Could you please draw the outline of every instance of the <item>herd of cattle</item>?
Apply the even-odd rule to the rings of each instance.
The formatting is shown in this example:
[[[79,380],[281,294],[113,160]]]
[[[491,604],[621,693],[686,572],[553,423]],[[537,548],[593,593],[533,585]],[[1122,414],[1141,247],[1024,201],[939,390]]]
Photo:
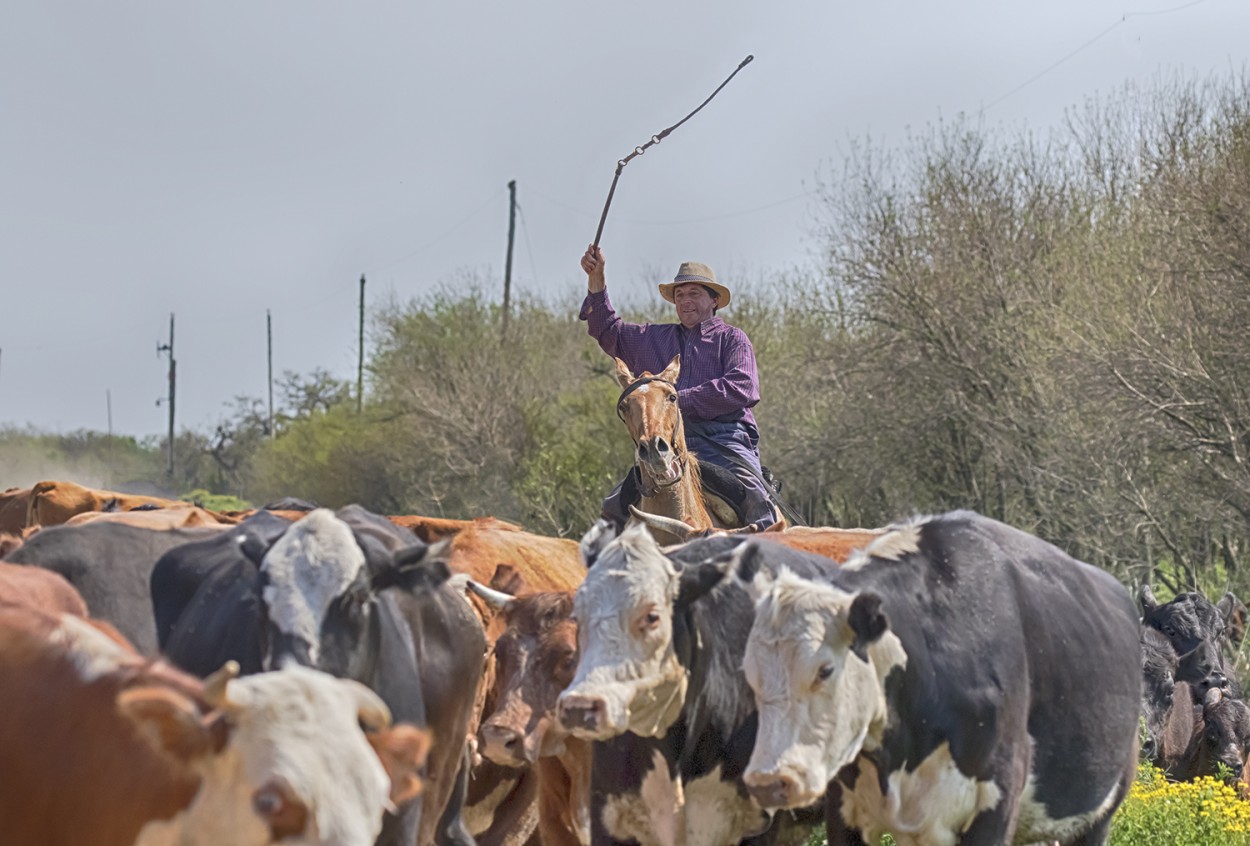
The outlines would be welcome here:
[[[795,528],[751,536],[716,534],[661,548],[642,520],[618,532],[601,521],[579,543],[534,535],[503,521],[377,516],[355,505],[333,511],[291,499],[254,512],[216,514],[190,505],[47,482],[0,494],[0,833],[3,844],[295,844],[488,846],[622,844],[669,846],[796,843],[824,823],[830,844],[862,844],[889,832],[898,844],[1100,843],[1143,758],[1182,779],[1227,768],[1241,776],[1250,750],[1250,715],[1227,658],[1245,633],[1246,609],[1231,593],[1215,604],[1193,592],[1161,605],[1143,588],[1139,609],[1115,579],[1024,532],[970,512],[954,512],[877,529]]]

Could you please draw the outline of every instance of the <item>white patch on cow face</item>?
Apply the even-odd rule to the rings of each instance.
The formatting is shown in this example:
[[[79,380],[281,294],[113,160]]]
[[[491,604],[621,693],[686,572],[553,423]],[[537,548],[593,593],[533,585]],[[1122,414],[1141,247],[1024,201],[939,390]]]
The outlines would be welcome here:
[[[272,623],[284,634],[297,638],[308,644],[310,658],[315,663],[318,658],[321,626],[330,603],[350,586],[364,567],[365,558],[349,527],[328,509],[316,509],[295,524],[282,535],[265,556],[261,570],[268,576],[263,595]]]
[[[611,796],[605,802],[601,812],[605,829],[614,840],[623,841],[635,840],[642,846],[684,846],[681,837],[685,834],[682,810],[684,798],[680,779],[669,770],[668,762],[659,750],[653,752],[652,768],[643,779],[639,792]]]
[[[578,621],[579,660],[575,678],[561,697],[588,697],[602,700],[605,718],[597,731],[573,728],[575,735],[600,740],[631,731],[642,736],[661,737],[678,717],[684,702],[687,676],[676,655],[672,637],[673,607],[680,585],[677,568],[663,555],[644,525],[632,522],[618,538],[606,547],[574,595],[574,618]]]
[[[86,684],[114,671],[124,663],[133,663],[135,656],[89,623],[75,615],[61,614],[60,625],[49,634],[49,640],[54,644],[62,647],[80,679]]]
[[[867,546],[852,553],[840,569],[857,570],[864,568],[875,559],[897,561],[906,555],[913,554],[919,551],[920,531],[929,518],[924,518],[910,523],[891,527],[883,534],[871,541]]]
[[[1047,841],[1071,842],[1113,811],[1121,796],[1122,785],[1114,779],[1109,791],[1094,809],[1087,813],[1059,819],[1049,817],[1045,805],[1036,800],[1036,782],[1031,774],[1020,797],[1016,841],[1029,843]]]
[[[894,771],[887,776],[888,791],[882,796],[878,771],[869,759],[861,759],[859,772],[854,784],[843,790],[841,812],[847,825],[860,829],[866,842],[874,842],[887,831],[893,835],[898,846],[954,846],[979,813],[996,807],[1003,795],[992,781],[978,781],[960,773],[950,753],[949,744],[943,743],[912,771]]]
[[[226,712],[232,728],[225,750],[201,762],[202,787],[186,810],[171,820],[148,823],[134,846],[258,846],[272,842],[268,822],[258,814],[252,802],[258,789],[281,779],[309,810],[305,831],[281,842],[306,846],[369,846],[379,833],[390,790],[389,777],[357,724],[363,697],[371,697],[372,707],[385,707],[358,684],[303,667],[292,667],[235,680],[228,683]]]
[[[691,782],[685,789],[685,846],[720,846],[740,841],[763,832],[771,823],[771,818],[747,797],[741,795],[734,782],[722,780],[720,764],[713,771]]]
[[[867,663],[851,651],[854,636],[846,618],[854,596],[830,585],[804,580],[783,568],[767,593],[758,600],[744,658],[744,670],[760,713],[756,743],[743,781],[758,789],[782,777],[793,783],[781,807],[803,807],[818,800],[830,779],[864,749],[876,748],[888,717],[883,680],[890,670],[907,662],[899,639],[889,630],[867,647]]]

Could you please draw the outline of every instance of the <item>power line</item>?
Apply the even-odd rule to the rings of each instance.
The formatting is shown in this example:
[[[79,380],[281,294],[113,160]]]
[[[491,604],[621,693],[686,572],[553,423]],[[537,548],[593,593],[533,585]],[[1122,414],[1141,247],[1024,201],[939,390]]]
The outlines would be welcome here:
[[[1126,12],[1122,17],[1064,56],[988,104],[981,107],[977,112],[977,117],[1025,88],[1079,54],[1133,17],[1152,16],[1172,13],[1190,8],[1206,2],[1208,0],[1195,0],[1182,5],[1159,10]]]
[[[655,219],[623,218],[625,222],[643,225],[679,225],[714,221],[749,215],[793,202],[797,200],[816,195],[817,191],[804,191],[804,192],[758,206],[722,214],[695,218],[660,220]],[[594,217],[593,213],[529,189],[530,193],[554,205],[583,216]]]

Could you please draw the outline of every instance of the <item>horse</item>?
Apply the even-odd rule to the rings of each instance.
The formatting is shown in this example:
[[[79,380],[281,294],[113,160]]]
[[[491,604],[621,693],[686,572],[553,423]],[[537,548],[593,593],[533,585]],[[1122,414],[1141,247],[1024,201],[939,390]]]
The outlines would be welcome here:
[[[622,360],[615,358],[615,377],[622,390],[616,409],[635,444],[635,464],[639,477],[641,497],[637,510],[647,514],[670,518],[686,525],[695,533],[739,528],[740,522],[734,509],[704,489],[697,459],[687,448],[676,385],[680,370],[679,354],[658,375],[646,371],[636,377]],[[679,543],[686,539],[655,524],[647,523],[658,544]]]

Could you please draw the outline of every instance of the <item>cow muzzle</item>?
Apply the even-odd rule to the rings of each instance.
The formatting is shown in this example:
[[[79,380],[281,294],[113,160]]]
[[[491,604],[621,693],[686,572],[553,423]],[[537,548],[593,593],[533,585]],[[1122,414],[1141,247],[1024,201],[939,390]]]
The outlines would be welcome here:
[[[560,696],[557,709],[559,722],[564,729],[576,736],[591,739],[600,739],[609,733],[607,700],[601,696],[570,694]]]
[[[761,807],[767,809],[782,809],[804,807],[816,801],[820,796],[803,789],[799,782],[791,776],[779,773],[762,774],[758,773],[747,773],[744,778],[747,789],[753,800]]]
[[[481,744],[480,751],[484,757],[499,765],[514,767],[526,763],[524,735],[509,727],[488,722],[480,728]]]

